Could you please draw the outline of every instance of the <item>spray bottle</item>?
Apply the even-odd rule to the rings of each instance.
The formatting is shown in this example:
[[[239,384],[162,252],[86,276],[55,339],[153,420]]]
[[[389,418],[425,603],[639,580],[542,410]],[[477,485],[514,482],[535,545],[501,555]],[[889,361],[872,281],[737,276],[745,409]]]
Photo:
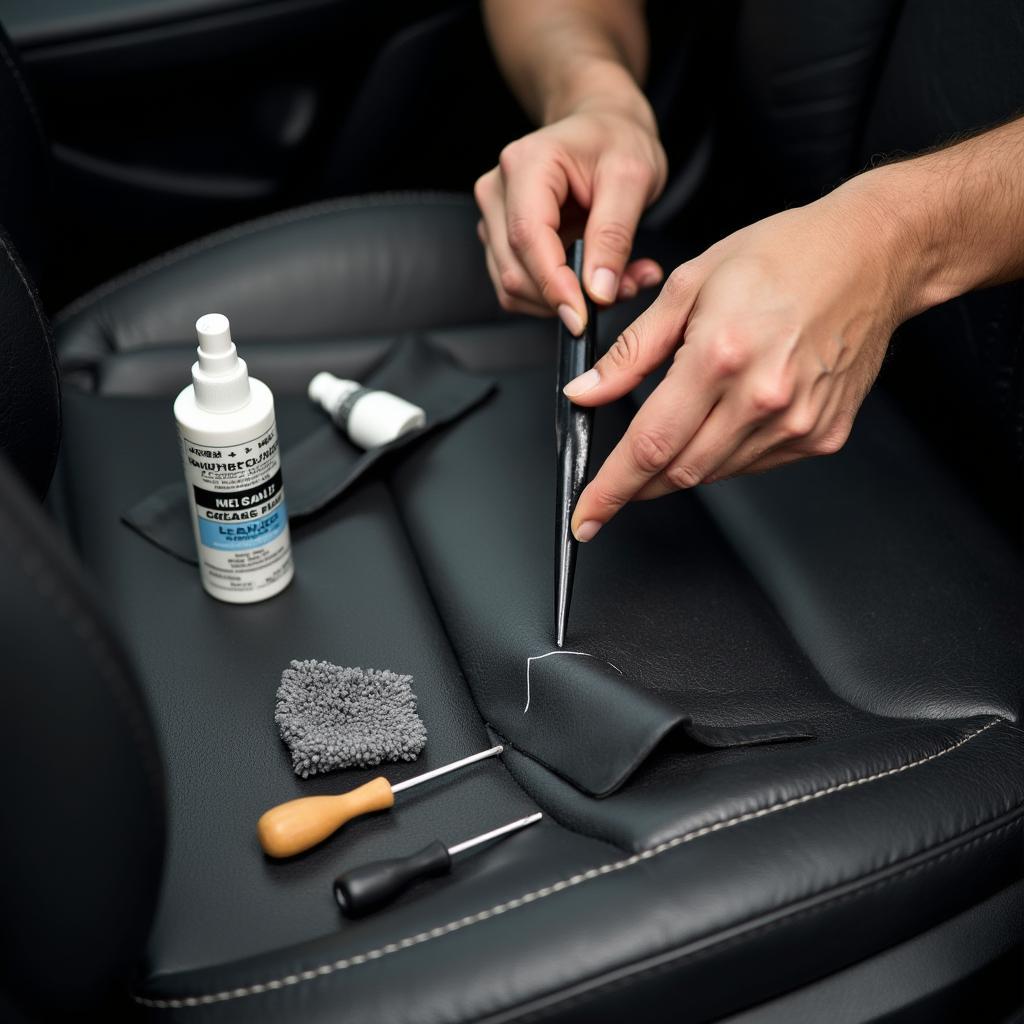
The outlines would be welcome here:
[[[294,573],[284,492],[281,479],[279,442],[275,420],[273,395],[265,384],[249,376],[246,364],[237,354],[227,317],[213,312],[200,317],[196,324],[199,342],[197,362],[192,367],[193,384],[180,392],[173,406],[181,444],[202,584],[211,596],[230,603],[253,603],[276,595],[290,583]]]

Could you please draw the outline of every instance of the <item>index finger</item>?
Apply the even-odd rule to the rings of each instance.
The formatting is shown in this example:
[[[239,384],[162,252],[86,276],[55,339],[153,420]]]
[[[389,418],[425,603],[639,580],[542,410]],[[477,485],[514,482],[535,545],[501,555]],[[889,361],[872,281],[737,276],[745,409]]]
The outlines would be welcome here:
[[[587,541],[653,478],[667,468],[698,430],[720,397],[705,377],[690,377],[691,369],[696,373],[696,360],[688,358],[685,346],[666,376],[640,408],[625,433],[581,495],[573,513],[572,530],[578,540]]]
[[[560,314],[573,334],[581,334],[586,324],[586,308],[580,285],[575,274],[566,262],[566,253],[558,233],[561,217],[561,209],[568,195],[568,182],[558,167],[537,161],[524,165],[506,179],[506,220],[509,245],[524,267],[550,308]],[[566,307],[576,316],[574,321],[559,307]]]

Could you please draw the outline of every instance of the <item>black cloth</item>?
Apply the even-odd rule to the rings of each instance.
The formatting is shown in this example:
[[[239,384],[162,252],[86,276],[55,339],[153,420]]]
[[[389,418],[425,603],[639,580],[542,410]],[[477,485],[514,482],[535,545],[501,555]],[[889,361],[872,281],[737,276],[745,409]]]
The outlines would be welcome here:
[[[455,366],[446,354],[412,336],[398,342],[392,354],[365,380],[367,386],[399,395],[425,409],[426,423],[422,428],[407,433],[388,444],[367,451],[357,447],[330,420],[282,453],[282,476],[294,541],[302,537],[301,527],[347,491],[384,458],[427,437],[433,431],[457,419],[485,400],[495,387],[492,379],[472,375]],[[149,541],[185,562],[198,563],[186,487],[180,480],[161,487],[122,514],[125,523]]]

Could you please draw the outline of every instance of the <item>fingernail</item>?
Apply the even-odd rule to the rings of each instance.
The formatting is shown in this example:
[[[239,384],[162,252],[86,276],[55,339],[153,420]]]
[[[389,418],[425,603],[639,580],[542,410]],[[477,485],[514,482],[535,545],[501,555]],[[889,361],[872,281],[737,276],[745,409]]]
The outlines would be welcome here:
[[[572,307],[567,304],[560,304],[557,308],[557,312],[560,318],[567,328],[574,336],[578,336],[583,333],[584,325],[580,316]]]
[[[617,276],[612,270],[602,267],[598,267],[591,276],[591,294],[599,300],[610,303],[615,300],[618,282]]]
[[[639,281],[641,287],[651,287],[659,283],[662,279],[662,273],[654,269],[649,269],[640,276]]]
[[[592,520],[587,520],[574,529],[574,535],[579,542],[585,543],[593,539],[602,527],[602,523]]]
[[[599,384],[601,379],[599,371],[595,368],[591,368],[575,378],[565,385],[562,392],[568,397],[572,398],[580,396],[591,390]]]
[[[624,278],[620,286],[619,293],[621,298],[630,299],[634,297],[638,292],[638,288],[636,284],[632,279]]]

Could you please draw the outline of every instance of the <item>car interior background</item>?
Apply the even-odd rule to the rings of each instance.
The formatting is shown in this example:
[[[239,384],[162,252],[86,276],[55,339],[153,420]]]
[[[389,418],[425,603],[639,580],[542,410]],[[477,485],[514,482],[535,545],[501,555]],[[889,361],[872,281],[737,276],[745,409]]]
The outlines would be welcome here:
[[[570,646],[590,659],[551,655],[554,323],[502,313],[485,271],[470,189],[504,144],[530,128],[493,64],[475,3],[286,0],[0,0],[0,527],[6,822],[0,874],[0,1019],[422,1022],[517,1021],[941,1022],[1019,1020],[1024,942],[1024,635],[1021,612],[1024,285],[974,292],[906,323],[842,453],[633,506],[579,559]],[[860,168],[1000,122],[1024,109],[1024,10],[1013,0],[751,1],[721,4],[652,3],[650,95],[669,147],[671,181],[642,224],[645,250],[672,266],[754,217],[815,198]],[[196,317],[223,311],[251,370],[275,393],[286,484],[310,499],[293,526],[294,583],[264,604],[224,605],[203,594],[195,567],[128,526],[126,515],[182,476],[171,406],[195,357]],[[297,778],[273,718],[276,688],[293,658],[409,673],[428,740],[415,762]],[[305,396],[310,377],[323,370],[420,400],[438,426],[377,458],[318,462],[321,478],[300,478],[324,416]],[[499,744],[505,752],[409,792],[304,854],[278,862],[260,851],[255,824],[266,809],[295,797],[336,793],[384,774],[395,784]],[[540,811],[545,816],[359,921],[341,916],[330,885],[338,873],[442,839],[448,845]],[[595,457],[617,440],[640,399],[632,395],[596,414]],[[600,315],[601,346],[653,298],[651,290]]]

